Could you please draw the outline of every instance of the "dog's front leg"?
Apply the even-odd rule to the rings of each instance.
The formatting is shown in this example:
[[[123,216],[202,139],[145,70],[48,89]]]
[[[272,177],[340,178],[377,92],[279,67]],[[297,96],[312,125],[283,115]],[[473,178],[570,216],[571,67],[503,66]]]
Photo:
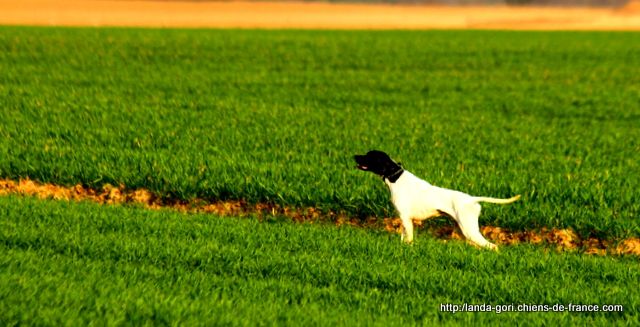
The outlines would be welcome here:
[[[413,227],[413,223],[412,219],[403,217],[401,217],[402,223],[402,229],[401,240],[408,244],[412,243],[414,235]]]

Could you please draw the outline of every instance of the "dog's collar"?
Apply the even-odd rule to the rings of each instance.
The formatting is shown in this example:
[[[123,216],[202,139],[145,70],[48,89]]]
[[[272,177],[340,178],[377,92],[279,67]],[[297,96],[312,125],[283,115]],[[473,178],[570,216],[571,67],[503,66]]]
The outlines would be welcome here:
[[[383,176],[383,180],[386,179],[390,181],[388,182],[395,183],[402,174],[404,171],[404,170],[401,166],[398,170],[390,175],[387,175]]]

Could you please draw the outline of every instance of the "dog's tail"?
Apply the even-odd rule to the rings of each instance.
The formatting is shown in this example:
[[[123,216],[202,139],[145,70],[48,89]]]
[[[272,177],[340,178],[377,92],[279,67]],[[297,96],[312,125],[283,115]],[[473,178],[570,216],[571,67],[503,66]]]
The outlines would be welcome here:
[[[508,204],[517,201],[522,196],[518,195],[517,195],[507,199],[503,199],[487,197],[474,197],[475,202],[485,202],[497,204]]]

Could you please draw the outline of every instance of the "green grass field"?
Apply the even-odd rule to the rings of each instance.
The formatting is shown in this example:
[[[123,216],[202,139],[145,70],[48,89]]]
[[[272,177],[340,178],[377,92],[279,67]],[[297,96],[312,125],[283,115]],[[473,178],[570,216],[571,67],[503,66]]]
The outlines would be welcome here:
[[[107,183],[146,188],[172,198],[240,199],[341,211],[360,216],[394,216],[387,191],[379,179],[353,169],[352,155],[375,148],[385,150],[416,174],[437,185],[479,195],[506,196],[523,194],[523,201],[509,207],[485,206],[483,223],[519,230],[546,227],[572,227],[581,234],[609,238],[640,236],[640,204],[637,200],[640,154],[640,45],[637,33],[435,31],[431,32],[157,30],[135,29],[70,29],[2,27],[0,33],[0,176],[12,178],[29,177],[46,182],[100,186]]]
[[[638,189],[640,178],[640,33],[451,31],[294,31],[50,28],[0,27],[0,178],[25,178],[65,185],[81,184],[98,188],[107,183],[147,189],[171,199],[242,200],[344,212],[357,217],[396,215],[381,179],[355,169],[352,155],[379,148],[433,184],[474,194],[501,197],[523,194],[522,200],[508,206],[484,205],[481,223],[522,231],[544,227],[573,228],[581,235],[615,240],[640,236]],[[477,250],[460,242],[443,243],[421,233],[413,247],[402,246],[397,236],[373,230],[240,219],[71,203],[0,196],[0,325],[26,324],[155,323],[247,324],[355,324],[488,323],[637,324],[639,299],[637,257],[598,258],[574,254],[559,254],[531,246],[504,247],[500,254]],[[439,311],[439,303],[480,304],[623,304],[624,313],[551,313],[455,314]]]
[[[293,224],[286,222],[262,223],[255,219],[219,218],[208,215],[188,215],[171,212],[92,204],[43,201],[30,198],[0,197],[0,324],[55,325],[86,325],[100,321],[104,323],[215,325],[397,325],[430,323],[493,323],[520,322],[526,324],[637,324],[640,289],[636,286],[640,276],[635,258],[617,259],[570,254],[546,253],[530,246],[509,247],[499,253],[475,250],[460,242],[446,244],[428,237],[412,246],[401,245],[394,235],[350,227],[336,228],[332,225]],[[516,305],[597,304],[620,304],[624,312],[547,312],[527,313],[505,312],[454,313],[441,311],[440,303],[462,304]]]

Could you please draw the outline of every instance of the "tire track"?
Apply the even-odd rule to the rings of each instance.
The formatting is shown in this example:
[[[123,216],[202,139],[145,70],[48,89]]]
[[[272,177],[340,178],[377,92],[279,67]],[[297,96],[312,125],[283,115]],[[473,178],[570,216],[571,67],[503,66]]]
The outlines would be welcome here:
[[[185,201],[162,198],[145,189],[129,190],[124,185],[116,186],[108,184],[99,189],[92,189],[79,184],[69,187],[45,183],[40,183],[27,178],[18,180],[0,179],[0,195],[18,194],[46,199],[73,201],[89,201],[102,204],[136,204],[148,209],[161,209],[165,208],[192,213],[209,213],[221,216],[256,216],[260,219],[279,216],[286,217],[297,222],[331,221],[338,226],[346,224],[365,228],[382,228],[389,232],[399,233],[401,228],[400,218],[375,218],[359,219],[350,217],[343,213],[323,212],[315,208],[295,208],[263,203],[251,204],[241,200],[212,202],[201,199]],[[631,255],[640,256],[640,238],[630,238],[618,241],[593,238],[583,239],[571,229],[543,228],[536,231],[510,231],[501,227],[485,226],[480,229],[485,237],[501,245],[513,245],[523,243],[550,245],[559,251],[579,251],[586,254],[607,255]],[[428,232],[442,240],[462,240],[461,232],[452,226],[425,226]],[[423,226],[423,221],[415,221],[416,226]]]

